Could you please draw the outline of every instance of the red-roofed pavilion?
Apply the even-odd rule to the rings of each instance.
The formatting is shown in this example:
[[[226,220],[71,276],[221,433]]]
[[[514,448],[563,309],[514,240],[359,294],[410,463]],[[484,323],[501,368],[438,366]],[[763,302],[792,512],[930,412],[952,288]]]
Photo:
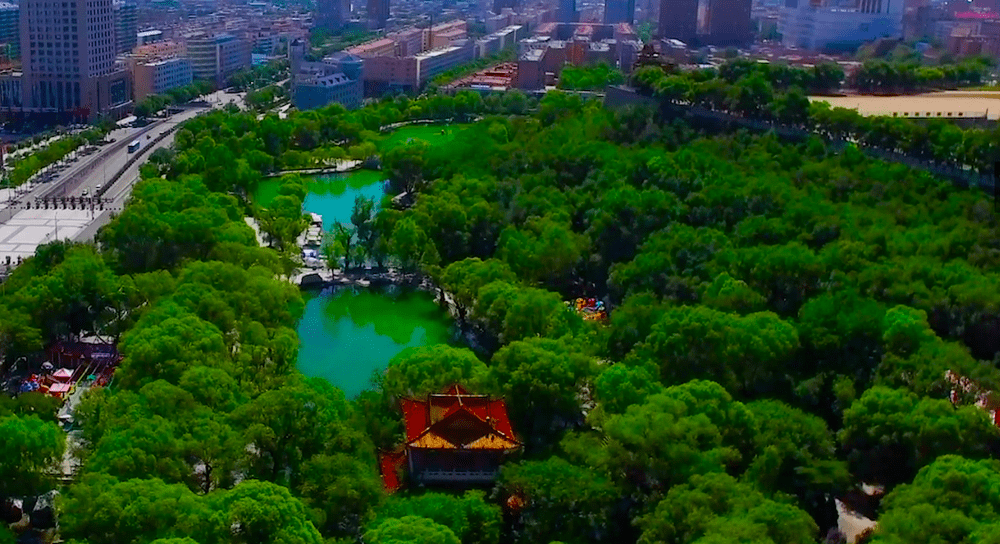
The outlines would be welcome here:
[[[387,490],[394,491],[404,484],[399,474],[403,466],[407,469],[410,481],[418,484],[441,485],[483,484],[493,482],[504,457],[519,450],[522,446],[513,433],[504,400],[471,394],[460,385],[452,385],[440,394],[429,394],[426,400],[404,399],[400,403],[405,423],[406,443],[397,451],[383,454],[380,459],[380,468]]]

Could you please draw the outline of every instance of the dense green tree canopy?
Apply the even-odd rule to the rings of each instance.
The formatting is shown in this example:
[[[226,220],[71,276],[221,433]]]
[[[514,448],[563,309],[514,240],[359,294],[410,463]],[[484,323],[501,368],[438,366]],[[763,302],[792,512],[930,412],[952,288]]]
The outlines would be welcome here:
[[[192,119],[176,132],[175,146],[144,167],[127,206],[97,235],[97,247],[48,243],[6,280],[0,298],[0,364],[21,365],[50,342],[94,335],[118,342],[124,358],[111,387],[89,392],[77,409],[82,467],[59,501],[61,539],[84,542],[305,542],[332,541],[401,542],[810,542],[835,524],[833,498],[862,481],[882,481],[890,486],[877,539],[887,542],[991,542],[998,533],[988,491],[999,480],[991,460],[998,432],[974,401],[1000,386],[995,360],[1000,350],[1000,246],[994,209],[984,193],[954,187],[919,169],[955,165],[967,176],[991,173],[999,148],[996,129],[873,117],[805,101],[805,94],[839,89],[844,74],[828,64],[806,69],[736,59],[715,70],[638,70],[634,81],[654,104],[611,111],[577,93],[550,91],[540,102],[519,93],[385,98],[349,112],[338,106],[288,114],[218,111]],[[348,157],[382,169],[392,199],[356,202],[349,221],[332,233],[332,263],[362,275],[361,264],[387,266],[405,282],[427,286],[456,313],[469,348],[433,344],[404,351],[353,401],[324,381],[306,380],[295,370],[304,302],[293,278],[308,182],[299,176],[282,177],[273,202],[256,202],[259,181],[277,170],[331,166]],[[524,455],[504,458],[496,493],[447,495],[412,487],[386,498],[374,452],[399,446],[403,431],[398,399],[420,397],[458,381],[474,392],[505,397]],[[62,448],[52,405],[28,395],[0,402],[0,424],[25,437],[5,444],[19,471],[0,474],[5,495],[44,489]],[[469,121],[444,144],[395,143],[382,128],[413,119]],[[910,72],[873,63],[860,72],[884,78],[921,75],[915,86],[973,81],[977,72],[942,66]],[[601,302],[611,318],[566,307],[579,297]],[[951,401],[948,373],[971,381]],[[261,229],[263,248],[244,218],[249,214]]]
[[[23,496],[44,492],[51,484],[50,479],[53,473],[60,470],[65,448],[65,438],[58,426],[51,422],[44,421],[36,416],[10,416],[0,416],[0,436],[4,437],[0,447],[0,497]]]
[[[415,516],[429,519],[448,528],[464,544],[495,544],[499,542],[502,518],[500,508],[486,502],[484,493],[480,491],[468,491],[463,495],[459,496],[430,492],[409,497],[393,497],[380,507],[372,526],[377,527],[387,520],[395,518],[400,520]]]

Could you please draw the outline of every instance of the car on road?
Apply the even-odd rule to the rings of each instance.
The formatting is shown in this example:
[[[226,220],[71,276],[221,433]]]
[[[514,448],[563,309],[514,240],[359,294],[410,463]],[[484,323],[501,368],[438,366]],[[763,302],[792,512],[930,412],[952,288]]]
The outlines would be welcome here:
[[[89,196],[89,189],[85,189],[81,192],[81,196],[83,197],[85,197]]]

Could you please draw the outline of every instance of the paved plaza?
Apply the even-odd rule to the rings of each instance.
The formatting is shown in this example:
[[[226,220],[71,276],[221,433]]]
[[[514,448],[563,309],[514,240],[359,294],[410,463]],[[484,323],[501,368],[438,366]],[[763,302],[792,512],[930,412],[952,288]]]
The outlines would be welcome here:
[[[32,209],[19,211],[14,217],[0,227],[0,265],[6,265],[8,257],[11,263],[17,263],[18,258],[26,258],[33,255],[37,246],[58,239],[72,239],[93,219],[91,210],[53,209]]]

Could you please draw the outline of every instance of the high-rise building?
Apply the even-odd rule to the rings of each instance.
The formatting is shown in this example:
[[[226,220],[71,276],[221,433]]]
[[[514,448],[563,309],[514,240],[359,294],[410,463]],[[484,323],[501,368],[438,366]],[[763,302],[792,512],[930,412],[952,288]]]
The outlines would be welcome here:
[[[317,0],[314,18],[316,26],[332,31],[337,30],[344,26],[344,23],[350,19],[350,0]]]
[[[390,0],[367,0],[367,11],[368,27],[372,30],[385,28],[388,19],[390,15]]]
[[[902,20],[904,12],[904,0],[851,0],[846,4],[840,0],[786,0],[779,22],[779,29],[784,45],[816,50],[853,50],[863,43],[881,38],[897,38],[902,36]]]
[[[604,24],[627,23],[631,24],[634,22],[635,6],[635,0],[605,0],[604,19]]]
[[[577,9],[575,0],[558,0],[558,6],[556,12],[556,22],[578,22],[579,18],[579,13]]]
[[[137,44],[137,33],[138,27],[137,20],[137,4],[133,1],[114,2],[115,33],[116,53],[121,54],[130,52]]]
[[[0,45],[6,45],[8,52],[9,58],[17,58],[20,54],[20,36],[19,23],[20,17],[18,5],[5,2],[0,2]]]
[[[517,0],[493,0],[492,5],[492,12],[495,14],[501,14],[504,8],[515,9],[518,4]]]
[[[218,87],[223,87],[231,76],[240,70],[250,68],[252,55],[250,42],[238,38],[230,34],[221,34],[211,35],[202,33],[186,36],[186,53],[191,62],[193,75],[195,79],[210,81]]]
[[[709,0],[708,9],[708,31],[707,42],[713,45],[730,46],[740,46],[748,44],[751,39],[751,0]]]
[[[699,0],[660,0],[660,7],[658,37],[666,39],[674,39],[679,40],[689,45],[693,44],[697,36]]]
[[[63,114],[78,119],[92,119],[105,114],[117,117],[124,115],[131,102],[130,80],[124,67],[116,66],[115,24],[112,0],[70,0],[58,2],[51,0],[20,0],[20,24],[23,73],[23,103],[28,112]]]

